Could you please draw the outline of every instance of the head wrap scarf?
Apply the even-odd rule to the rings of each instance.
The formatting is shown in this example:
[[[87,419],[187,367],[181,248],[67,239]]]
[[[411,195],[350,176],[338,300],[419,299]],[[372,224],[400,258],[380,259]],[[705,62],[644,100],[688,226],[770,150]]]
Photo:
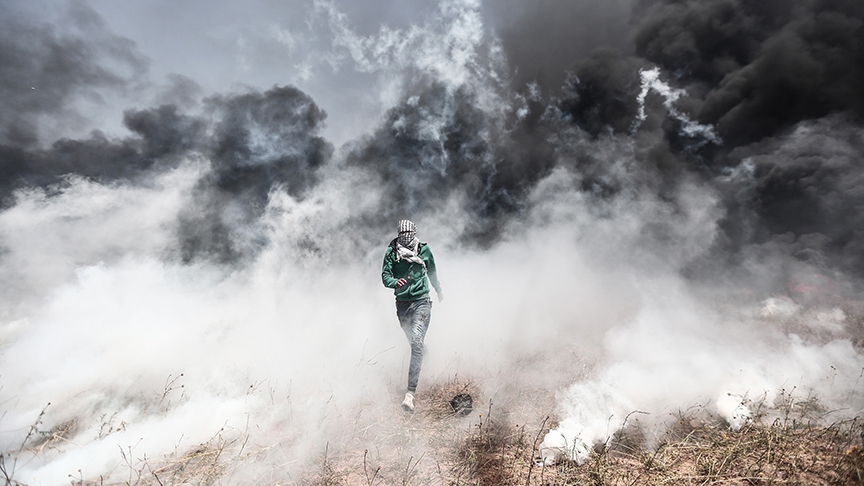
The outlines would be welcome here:
[[[416,226],[411,220],[400,220],[398,227],[398,236],[396,240],[396,248],[398,260],[405,260],[425,266],[425,262],[418,256],[419,240],[416,236]]]
[[[414,239],[416,238],[416,226],[411,220],[400,220],[398,227],[398,243],[406,247],[413,246]]]

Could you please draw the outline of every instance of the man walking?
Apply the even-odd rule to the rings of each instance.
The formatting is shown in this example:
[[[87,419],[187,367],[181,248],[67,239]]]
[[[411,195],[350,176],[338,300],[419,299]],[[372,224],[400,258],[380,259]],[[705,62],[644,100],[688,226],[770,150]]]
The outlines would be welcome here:
[[[415,395],[424,352],[424,339],[430,322],[432,301],[429,297],[429,281],[435,289],[439,302],[443,300],[443,294],[437,275],[435,261],[431,251],[426,243],[421,243],[416,236],[416,226],[411,220],[400,220],[398,228],[398,236],[390,242],[384,257],[382,272],[382,281],[385,287],[393,288],[396,300],[396,311],[399,322],[410,344],[411,350],[411,357],[408,375],[408,385],[402,408],[407,412],[413,412]]]

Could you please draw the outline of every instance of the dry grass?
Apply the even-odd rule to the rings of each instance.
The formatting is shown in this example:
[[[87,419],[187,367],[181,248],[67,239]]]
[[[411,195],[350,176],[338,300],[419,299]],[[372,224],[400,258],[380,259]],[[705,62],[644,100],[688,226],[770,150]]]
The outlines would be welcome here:
[[[160,458],[133,459],[132,451],[119,451],[124,461],[111,475],[111,480],[69,476],[72,486],[109,485],[149,486],[239,484],[296,484],[312,486],[361,485],[369,486],[448,485],[542,486],[565,485],[782,485],[864,485],[864,422],[859,418],[826,423],[827,413],[815,399],[794,399],[785,391],[769,408],[764,400],[746,401],[754,416],[737,432],[701,405],[670,416],[662,426],[642,424],[643,415],[634,413],[623,429],[595,449],[582,465],[567,459],[549,467],[537,459],[539,442],[555,423],[554,417],[514,415],[509,409],[534,410],[519,401],[543,402],[543,397],[520,395],[498,405],[474,381],[454,378],[434,384],[417,395],[418,410],[412,415],[399,411],[400,396],[392,397],[392,407],[359,421],[356,429],[327,442],[314,458],[305,462],[297,478],[276,467],[251,481],[244,481],[243,471],[267,455],[266,448],[250,446],[248,436],[235,430],[222,431],[198,446]],[[24,454],[37,454],[61,445],[75,429],[75,422],[66,422],[48,431],[40,431],[41,414],[21,448],[0,455],[0,481],[15,486],[13,459]],[[472,395],[474,409],[468,417],[454,413],[448,401],[460,392]],[[511,424],[512,417],[518,416],[522,425]]]
[[[392,396],[392,406],[383,420],[369,419],[360,430],[343,437],[337,437],[324,447],[324,451],[296,484],[323,486],[349,485],[384,486],[401,485],[453,484],[451,478],[470,477],[472,472],[464,466],[453,446],[466,434],[480,413],[476,408],[483,399],[483,394],[474,381],[455,377],[450,380],[434,383],[420,390],[416,398],[416,411],[412,414],[403,413],[399,406],[402,396]],[[461,393],[471,394],[475,409],[470,416],[455,414],[449,402],[452,397]]]
[[[735,431],[703,410],[689,414],[681,414],[667,426],[654,446],[646,446],[647,431],[637,423],[618,432],[607,444],[598,446],[583,464],[567,460],[548,468],[526,450],[523,436],[511,437],[496,445],[501,452],[494,451],[486,445],[498,438],[493,432],[488,440],[476,436],[467,438],[464,445],[487,457],[469,484],[486,485],[615,485],[703,485],[707,484],[750,485],[794,484],[799,485],[864,485],[864,423],[858,418],[820,426],[809,420],[775,418],[769,425],[754,421]]]
[[[746,426],[736,433],[713,426],[699,427],[680,440],[665,439],[653,450],[634,450],[626,451],[616,448],[596,453],[583,465],[567,462],[553,468],[545,468],[537,484],[648,485],[676,484],[687,485],[718,484],[741,485],[792,484],[807,485],[836,485],[863,484],[864,462],[860,445],[849,446],[852,437],[857,435],[856,443],[861,441],[861,425],[856,420],[823,427]],[[519,478],[514,478],[513,484],[520,483]]]
[[[150,474],[155,483],[162,485],[169,484],[197,484],[201,485],[218,484],[227,466],[219,460],[225,448],[225,442],[220,436],[219,438],[198,446],[187,452],[177,459],[165,462],[155,469],[150,469]],[[145,484],[152,481],[141,482]]]
[[[785,392],[769,410],[761,401],[747,403],[755,412],[752,420],[736,432],[702,406],[677,413],[663,426],[661,433],[654,433],[636,417],[604,444],[598,445],[583,465],[567,459],[554,466],[546,466],[537,458],[539,442],[555,421],[539,417],[535,424],[509,425],[507,414],[497,409],[473,381],[455,379],[435,384],[418,395],[418,409],[414,415],[400,415],[404,420],[384,437],[356,434],[333,449],[329,443],[296,482],[286,477],[258,484],[300,484],[314,486],[361,485],[369,486],[410,485],[588,485],[601,486],[722,484],[727,485],[864,485],[864,423],[858,418],[823,425],[825,414],[816,400],[794,400]],[[132,452],[122,452],[124,471],[110,481],[69,477],[72,486],[105,485],[213,485],[231,482],[231,472],[241,469],[247,460],[253,460],[259,451],[245,450],[248,437],[234,433],[229,440],[221,433],[183,453],[157,460],[133,459]],[[40,431],[41,414],[18,453],[36,454],[63,442],[76,425],[69,421],[49,431]],[[449,400],[459,393],[471,394],[475,409],[468,418],[454,413]],[[19,485],[7,460],[14,454],[0,455],[0,473],[6,485]],[[365,439],[389,444],[384,454],[357,448]]]

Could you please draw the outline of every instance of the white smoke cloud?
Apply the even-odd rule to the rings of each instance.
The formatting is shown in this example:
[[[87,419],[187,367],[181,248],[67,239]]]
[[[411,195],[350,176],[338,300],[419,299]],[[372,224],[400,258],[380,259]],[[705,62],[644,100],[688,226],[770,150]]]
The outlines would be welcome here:
[[[302,221],[333,222],[349,215],[339,194],[323,195],[327,208],[315,214],[322,199],[293,207],[287,194],[275,193],[269,231],[275,242],[253,267],[231,273],[208,264],[182,265],[173,258],[177,217],[203,167],[193,162],[154,180],[149,187],[103,184],[71,178],[61,194],[51,197],[36,191],[18,193],[18,204],[0,215],[4,231],[4,287],[17,289],[24,302],[4,298],[2,369],[3,451],[17,450],[40,410],[51,401],[41,429],[47,430],[70,419],[78,424],[68,443],[19,461],[16,478],[29,484],[56,484],[81,467],[87,474],[106,471],[106,465],[119,460],[118,448],[134,447],[135,456],[157,458],[179,445],[181,449],[206,440],[224,425],[242,429],[250,417],[266,416],[255,425],[272,432],[271,424],[285,420],[289,402],[295,418],[297,436],[319,437],[306,429],[320,426],[329,407],[342,406],[364,387],[375,389],[387,386],[377,369],[398,367],[396,353],[382,353],[378,366],[359,366],[371,355],[396,345],[380,325],[392,316],[384,308],[374,264],[335,268],[322,259],[313,270],[298,266],[297,237],[302,231],[325,229],[304,225]],[[100,418],[108,415],[125,429],[100,438]],[[170,377],[177,380],[172,391],[165,393]],[[376,370],[371,382],[365,379],[367,369]],[[278,259],[286,245],[291,258]],[[342,205],[344,214],[331,210]]]
[[[356,426],[400,427],[388,407],[401,390],[406,354],[388,291],[380,286],[380,261],[387,238],[351,263],[339,252],[351,236],[340,232],[347,222],[379,207],[386,197],[362,171],[336,166],[326,169],[323,182],[301,201],[274,189],[259,229],[271,243],[247,268],[227,269],[204,263],[182,265],[172,259],[176,218],[203,167],[190,162],[142,187],[73,179],[53,198],[38,192],[20,192],[17,204],[0,215],[4,231],[6,287],[16,280],[24,300],[16,305],[4,299],[2,364],[3,450],[16,450],[41,410],[50,402],[41,431],[73,419],[78,427],[66,442],[35,454],[24,451],[15,476],[29,484],[55,484],[81,468],[85,474],[127,475],[119,449],[137,458],[160,458],[222,434],[229,438],[249,434],[259,446],[280,445],[267,456],[295,473],[324,443]],[[449,202],[439,214],[418,221],[422,236],[435,250],[447,299],[435,305],[428,341],[430,352],[420,386],[442,375],[478,376],[495,393],[504,393],[513,376],[500,381],[496,376],[533,352],[574,359],[563,350],[576,345],[579,357],[596,363],[586,376],[559,392],[560,426],[546,437],[543,450],[561,448],[577,460],[619,428],[628,414],[639,409],[658,421],[684,404],[705,401],[735,427],[751,413],[741,398],[765,395],[769,404],[782,388],[809,390],[827,402],[847,403],[864,360],[842,335],[823,343],[786,334],[754,315],[729,313],[706,304],[676,272],[702,255],[713,241],[720,212],[710,191],[686,183],[678,195],[680,206],[633,189],[631,196],[618,198],[600,214],[584,194],[571,190],[579,176],[559,168],[537,185],[525,222],[511,226],[502,242],[489,251],[460,250],[454,239],[462,220],[459,200]],[[813,326],[841,327],[844,315],[830,310],[815,317]],[[660,224],[675,246],[665,249],[644,230]],[[529,377],[537,385],[562,382],[557,368]],[[369,410],[362,420],[349,419],[358,402]],[[105,435],[108,418],[121,429]],[[767,302],[764,312],[775,312],[776,302]],[[323,250],[309,251],[310,238]]]
[[[794,398],[801,400],[816,396],[832,406],[849,407],[849,396],[856,396],[854,414],[860,407],[860,390],[855,390],[855,379],[864,365],[864,360],[848,339],[836,339],[825,343],[809,342],[794,334],[785,335],[765,323],[747,318],[731,319],[729,315],[720,315],[695,299],[678,281],[655,282],[645,281],[642,286],[645,304],[634,319],[609,330],[603,344],[604,358],[590,379],[574,384],[560,395],[562,419],[559,426],[547,435],[542,446],[545,460],[552,463],[562,454],[580,462],[586,459],[591,448],[596,444],[605,442],[622,426],[627,415],[636,411],[648,412],[651,417],[642,421],[658,423],[670,420],[673,413],[690,403],[703,402],[736,429],[746,422],[752,412],[750,404],[763,398],[769,410],[783,390],[799,389]]]
[[[471,76],[471,72],[479,69],[477,47],[483,39],[483,26],[479,10],[479,3],[475,0],[457,0],[441,2],[437,16],[427,25],[415,25],[406,30],[383,27],[377,35],[366,37],[359,36],[350,29],[345,15],[339,11],[332,2],[318,0],[315,4],[317,8],[324,10],[328,16],[330,25],[335,34],[334,44],[345,49],[358,70],[372,72],[384,70],[404,73],[409,67],[431,74],[434,78],[456,85],[464,84]]]
[[[71,180],[63,193],[50,199],[37,192],[19,194],[19,203],[2,214],[0,221],[17,236],[4,242],[23,284],[52,290],[14,309],[15,319],[4,321],[3,357],[2,398],[4,405],[3,450],[14,450],[48,401],[43,431],[72,419],[78,426],[68,442],[19,462],[17,475],[28,484],[54,484],[75,471],[124,474],[118,449],[131,450],[135,458],[157,458],[207,440],[215,434],[252,434],[259,443],[282,443],[278,460],[300,461],[341,431],[346,411],[375,397],[397,396],[403,380],[405,351],[387,290],[380,287],[378,271],[383,248],[370,248],[363,260],[346,264],[338,254],[304,253],[304,240],[317,237],[336,253],[343,223],[380,205],[382,196],[349,169],[336,169],[302,202],[274,190],[261,229],[272,243],[248,268],[228,272],[204,263],[185,265],[171,262],[172,224],[202,167],[193,163],[166,174],[145,188]],[[447,300],[434,306],[425,381],[449,373],[488,377],[488,386],[498,386],[491,377],[531,352],[561,353],[562,346],[579,345],[580,355],[597,361],[588,376],[560,392],[561,425],[547,437],[543,448],[562,447],[577,460],[620,427],[627,414],[639,409],[659,420],[684,404],[707,399],[734,426],[750,413],[740,399],[765,394],[770,404],[781,388],[809,389],[827,401],[855,395],[853,383],[864,361],[845,338],[819,343],[786,334],[747,315],[732,318],[701,302],[675,271],[710,246],[718,213],[712,198],[696,186],[682,191],[686,212],[670,219],[670,203],[636,193],[632,199],[622,198],[599,220],[582,194],[571,191],[573,174],[558,169],[538,186],[529,222],[514,227],[493,251],[456,251],[447,222],[458,219],[458,202],[436,219],[417,221],[437,255]],[[655,243],[644,237],[645,224],[667,222],[680,244],[664,258],[644,259]],[[843,316],[833,311],[815,317],[815,325],[841,325]],[[53,229],[68,245],[40,241],[41,229]],[[59,260],[48,273],[30,272],[49,256]],[[553,368],[545,376],[531,376],[538,384],[561,382]],[[106,416],[123,429],[105,435]],[[374,406],[368,420],[382,420]]]
[[[413,25],[405,30],[383,26],[376,35],[362,36],[352,30],[345,14],[341,12],[332,1],[316,0],[316,8],[325,15],[333,35],[334,50],[328,58],[334,67],[349,59],[354,70],[378,74],[379,84],[377,88],[382,106],[389,107],[396,104],[410,86],[426,78],[444,84],[450,92],[462,87],[467,87],[478,96],[478,107],[491,112],[502,108],[501,90],[505,83],[506,61],[498,38],[486,31],[481,15],[480,2],[476,0],[448,0],[440,2],[436,14],[425,23]]]
[[[190,162],[179,169],[156,179],[144,186],[126,184],[104,185],[71,175],[61,187],[54,188],[60,194],[54,194],[38,189],[25,189],[16,193],[16,204],[0,214],[0,242],[4,255],[1,263],[8,288],[3,308],[8,312],[22,300],[40,298],[70,278],[79,266],[114,261],[128,254],[142,254],[156,257],[167,256],[173,252],[172,243],[175,239],[176,209],[186,203],[189,189],[197,180],[204,168],[200,163]]]
[[[663,104],[671,116],[681,122],[681,132],[689,137],[700,136],[710,142],[721,145],[722,141],[712,126],[701,124],[690,119],[687,115],[676,108],[675,103],[680,97],[686,95],[686,90],[672,88],[669,84],[660,79],[660,69],[656,67],[648,70],[640,70],[641,90],[637,98],[639,109],[637,118],[634,122],[631,132],[635,133],[646,118],[645,104],[648,93],[654,92],[663,97]]]

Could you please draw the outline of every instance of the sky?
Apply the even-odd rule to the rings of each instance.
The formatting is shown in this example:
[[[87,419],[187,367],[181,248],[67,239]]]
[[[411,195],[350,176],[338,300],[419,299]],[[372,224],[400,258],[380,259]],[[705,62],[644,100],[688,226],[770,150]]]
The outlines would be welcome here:
[[[772,2],[742,0],[538,1],[365,1],[143,2],[10,0],[0,4],[0,447],[16,460],[16,479],[27,484],[55,484],[73,474],[113,478],[216,439],[256,444],[255,461],[238,452],[236,473],[226,483],[295,481],[306,463],[341,438],[348,448],[375,450],[379,458],[432,450],[422,433],[403,449],[387,448],[385,439],[403,426],[400,412],[407,349],[393,315],[392,293],[380,284],[381,258],[400,218],[411,218],[436,256],[446,299],[434,306],[421,386],[467,376],[511,410],[512,421],[542,420],[518,415],[519,390],[540,386],[551,396],[556,425],[543,441],[544,457],[583,459],[639,409],[647,426],[659,426],[682,407],[698,404],[734,430],[753,416],[753,408],[816,397],[839,416],[856,416],[862,408],[861,278],[864,273],[864,92],[864,6],[847,0]],[[63,444],[44,439],[64,429]]]
[[[136,81],[149,88],[128,94],[130,106],[158,102],[158,93],[169,89],[177,76],[190,80],[204,93],[211,94],[250,87],[266,89],[275,85],[291,84],[310,94],[331,115],[324,132],[338,145],[362,135],[393,101],[382,88],[388,73],[356,69],[343,51],[334,48],[331,22],[326,13],[331,6],[337,8],[358,36],[374,36],[381,29],[405,29],[426,19],[438,9],[435,1],[383,2],[322,2],[292,1],[224,2],[142,2],[122,3],[107,1],[61,4],[54,2],[10,2],[10,8],[27,14],[31,19],[54,19],[75,8],[90,10],[104,29],[132,42],[146,69]],[[625,30],[629,20],[629,2],[572,2],[566,6],[567,16],[549,15],[553,2],[539,2],[540,7],[531,7],[523,2],[511,1],[481,5],[484,21],[491,27],[512,32],[509,46],[516,56],[523,57],[532,80],[540,70],[556,84],[562,84],[568,64],[585,57],[598,45],[610,45],[627,49]],[[114,113],[105,105],[81,130],[93,128],[120,129],[116,105],[112,105]],[[547,45],[561,45],[545,59],[536,55],[546,50]],[[537,38],[538,31],[549,39]],[[531,23],[520,26],[526,17]],[[352,110],[339,109],[352,104]]]

